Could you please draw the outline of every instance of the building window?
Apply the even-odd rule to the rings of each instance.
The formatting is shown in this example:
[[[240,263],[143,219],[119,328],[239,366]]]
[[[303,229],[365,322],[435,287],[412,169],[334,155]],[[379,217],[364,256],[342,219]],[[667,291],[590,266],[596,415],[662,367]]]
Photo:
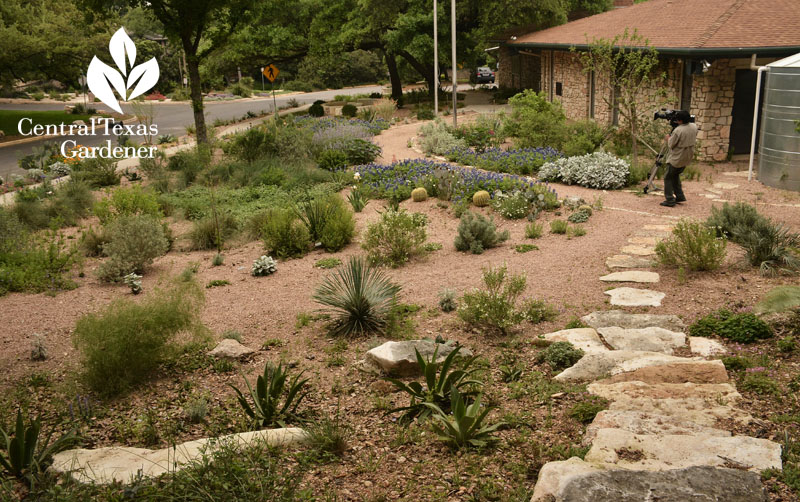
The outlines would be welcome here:
[[[555,87],[555,94],[558,96],[563,96],[563,86],[561,82],[556,82]]]

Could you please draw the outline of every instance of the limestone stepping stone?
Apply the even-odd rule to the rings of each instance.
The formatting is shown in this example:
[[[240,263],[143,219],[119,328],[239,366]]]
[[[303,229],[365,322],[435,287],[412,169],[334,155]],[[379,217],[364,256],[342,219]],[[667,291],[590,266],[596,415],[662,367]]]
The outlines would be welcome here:
[[[689,344],[691,352],[706,357],[708,357],[727,353],[727,348],[721,343],[709,338],[701,337],[689,337]]]
[[[757,473],[766,469],[781,469],[781,446],[772,441],[744,436],[721,437],[701,434],[691,435],[637,435],[621,429],[599,429],[591,448],[584,458],[586,462],[607,465],[640,471],[659,471],[699,466],[724,467],[750,470]]]
[[[376,371],[391,375],[402,376],[410,376],[419,374],[420,370],[416,355],[415,349],[419,351],[420,355],[426,360],[430,359],[438,347],[437,361],[443,361],[456,347],[455,343],[439,344],[429,340],[413,340],[398,342],[389,341],[366,352],[364,369]],[[472,355],[471,351],[462,347],[458,354],[462,357],[468,357]]]
[[[615,255],[606,259],[606,266],[611,269],[618,268],[637,268],[650,267],[655,264],[652,260],[640,257],[635,257],[627,255]]]
[[[649,306],[656,307],[661,306],[661,301],[667,294],[651,290],[625,287],[621,287],[606,291],[604,292],[611,297],[611,304],[617,306]]]
[[[617,327],[599,328],[598,333],[602,336],[603,340],[615,350],[631,350],[657,352],[672,354],[675,348],[686,346],[686,337],[684,333],[675,332],[656,327],[629,329]]]
[[[740,186],[737,184],[730,183],[724,182],[713,183],[713,187],[722,190],[732,190],[737,188]]]
[[[653,327],[660,327],[668,330],[680,332],[684,330],[685,326],[683,322],[680,318],[674,315],[652,314],[633,314],[620,310],[596,311],[581,318],[582,322],[596,329],[609,326],[615,326],[630,329]]]
[[[645,283],[658,283],[660,278],[659,273],[644,271],[623,271],[621,272],[614,272],[600,277],[600,280],[604,282],[622,282]]]
[[[729,200],[728,199],[716,198],[717,199],[712,199],[712,202],[722,203],[729,202]]]
[[[654,247],[647,247],[639,245],[628,245],[621,248],[621,253],[632,255],[641,256],[650,256],[656,254]]]
[[[699,425],[693,422],[685,421],[672,416],[636,411],[602,410],[587,428],[582,441],[583,445],[592,445],[599,429],[621,429],[634,434],[645,435],[690,435],[703,434],[709,436],[730,437],[731,433],[726,430]]]
[[[649,366],[657,366],[661,364],[693,361],[690,359],[654,352],[619,350],[587,353],[574,365],[558,374],[554,378],[560,381],[592,381],[604,377],[632,371]]]
[[[215,348],[208,352],[208,355],[216,358],[227,359],[242,359],[256,352],[256,350],[245,346],[233,339],[224,339],[219,342]]]
[[[707,188],[706,191],[717,196],[718,196],[722,195],[722,191],[718,189],[712,188]]]
[[[579,328],[563,330],[543,335],[544,339],[552,342],[565,341],[570,343],[574,346],[586,352],[609,351],[593,328]]]
[[[631,244],[646,246],[655,246],[661,239],[651,236],[633,236],[628,238],[627,242]]]
[[[667,224],[648,224],[643,226],[644,231],[645,230],[650,230],[667,232],[671,232],[673,228],[673,225]]]
[[[653,238],[662,239],[666,238],[672,235],[671,231],[642,230],[637,230],[632,236],[639,237],[649,237]]]
[[[760,475],[754,472],[735,469],[695,466],[682,469],[672,469],[655,472],[637,471],[622,469],[606,469],[589,463],[577,457],[573,457],[565,461],[550,462],[544,465],[540,471],[531,502],[636,502],[647,501],[670,502],[706,501],[731,502],[765,502],[769,500],[760,479]]]
[[[687,383],[704,384],[729,383],[729,377],[724,365],[721,360],[685,360],[675,362],[643,367],[635,370],[614,375],[597,382],[599,384],[608,384],[622,382],[636,381],[649,384],[666,383]]]
[[[130,483],[139,474],[148,477],[155,477],[181,469],[188,463],[198,460],[223,445],[245,446],[255,442],[263,442],[271,446],[281,446],[304,441],[307,435],[301,428],[284,428],[235,434],[214,438],[208,438],[188,442],[172,447],[156,450],[127,447],[107,447],[95,449],[76,449],[64,451],[54,455],[51,469],[57,473],[68,473],[79,482],[104,484],[113,482]]]
[[[749,424],[752,420],[752,416],[732,406],[741,397],[729,384],[656,384],[652,385],[633,381],[604,385],[592,384],[588,387],[589,392],[612,401],[608,409],[614,411],[635,411],[669,416],[685,422],[690,422],[707,427],[718,428],[721,420],[727,422],[731,420],[741,424]]]

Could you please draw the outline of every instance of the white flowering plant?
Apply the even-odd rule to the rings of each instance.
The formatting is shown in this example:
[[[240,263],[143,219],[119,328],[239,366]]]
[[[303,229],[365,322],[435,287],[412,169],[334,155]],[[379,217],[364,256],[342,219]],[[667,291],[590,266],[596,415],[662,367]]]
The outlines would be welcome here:
[[[552,162],[545,163],[539,171],[540,181],[558,181],[570,185],[575,184],[589,188],[600,189],[619,189],[626,185],[631,167],[628,162],[605,152],[597,152],[590,154],[558,159]]]

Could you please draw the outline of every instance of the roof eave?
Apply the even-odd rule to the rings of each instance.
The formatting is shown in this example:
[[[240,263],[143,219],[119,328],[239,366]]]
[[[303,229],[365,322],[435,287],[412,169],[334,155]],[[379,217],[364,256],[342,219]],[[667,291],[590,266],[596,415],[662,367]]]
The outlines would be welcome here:
[[[674,56],[699,57],[742,57],[757,54],[761,56],[787,56],[800,52],[800,45],[796,46],[747,47],[711,48],[687,48],[655,47],[659,54]],[[583,51],[588,50],[590,46],[586,44],[571,44],[524,42],[515,42],[511,43],[507,41],[499,44],[504,47],[526,49],[569,50],[573,48]]]

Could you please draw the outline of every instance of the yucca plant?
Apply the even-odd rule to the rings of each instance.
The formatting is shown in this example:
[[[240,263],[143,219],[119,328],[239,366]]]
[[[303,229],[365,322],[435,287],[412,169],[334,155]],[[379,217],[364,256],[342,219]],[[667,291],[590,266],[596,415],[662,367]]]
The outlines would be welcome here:
[[[298,204],[295,211],[300,220],[305,224],[308,229],[313,242],[319,241],[322,234],[323,229],[330,218],[332,213],[337,210],[338,203],[334,200],[335,194],[331,196],[303,201]]]
[[[434,428],[440,440],[459,448],[465,448],[472,447],[481,448],[496,440],[492,435],[504,423],[500,422],[490,425],[484,425],[484,420],[491,410],[491,407],[481,407],[481,395],[477,395],[471,404],[467,405],[458,390],[454,389],[451,396],[450,407],[453,415],[448,414],[434,403],[425,403],[427,407],[433,412],[433,417],[438,423]]]
[[[21,411],[18,410],[15,427],[11,436],[7,431],[0,427],[4,445],[4,449],[0,454],[0,464],[7,474],[17,478],[30,480],[29,476],[43,470],[54,454],[65,449],[77,439],[73,432],[65,434],[51,443],[52,433],[40,441],[41,424],[39,419],[32,419],[27,427],[24,423]]]
[[[297,418],[297,408],[308,392],[302,392],[309,379],[301,379],[303,372],[298,373],[286,386],[290,374],[280,363],[277,367],[268,362],[266,363],[263,375],[258,376],[255,389],[245,379],[253,405],[250,404],[242,392],[236,386],[229,384],[237,394],[237,399],[247,415],[252,419],[254,430],[275,425],[285,426],[285,420]]]
[[[443,409],[448,409],[453,391],[463,393],[466,398],[475,394],[474,387],[482,386],[482,382],[470,378],[476,370],[468,368],[475,360],[477,356],[466,359],[458,370],[453,368],[455,359],[461,347],[456,347],[441,363],[437,362],[439,348],[438,343],[431,358],[426,361],[416,348],[415,351],[418,364],[425,381],[425,385],[415,381],[407,384],[399,380],[391,378],[386,379],[399,389],[411,396],[411,402],[409,406],[401,407],[390,410],[388,414],[399,412],[403,412],[400,418],[401,423],[409,423],[416,419],[422,419],[431,415],[431,409],[426,405],[434,404]]]
[[[787,226],[764,218],[751,227],[735,227],[734,232],[734,240],[743,247],[746,253],[746,257],[750,264],[758,267],[763,275],[774,275],[778,273],[787,274],[796,273],[800,268],[800,235],[792,232]]]
[[[351,257],[348,263],[327,275],[312,297],[315,301],[326,307],[321,313],[331,315],[332,321],[328,328],[333,336],[351,336],[383,332],[387,325],[387,316],[396,303],[396,297],[401,288],[395,284],[379,269],[369,265],[362,257]]]

